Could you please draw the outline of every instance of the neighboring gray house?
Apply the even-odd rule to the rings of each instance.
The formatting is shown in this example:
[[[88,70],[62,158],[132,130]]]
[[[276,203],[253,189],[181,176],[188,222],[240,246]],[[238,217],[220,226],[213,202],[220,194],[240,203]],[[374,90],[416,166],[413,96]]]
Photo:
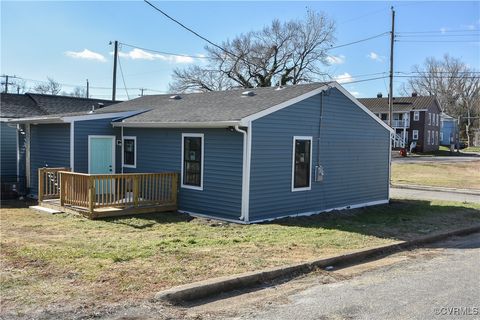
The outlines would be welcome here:
[[[441,129],[440,134],[440,140],[439,144],[444,146],[448,146],[453,145],[458,149],[459,139],[459,133],[458,120],[450,116],[445,113],[440,114],[440,125]]]
[[[267,88],[173,95],[157,95],[145,96],[104,108],[91,113],[72,113],[22,119],[16,121],[29,127],[31,192],[35,195],[38,168],[43,166],[56,167],[71,167],[72,171],[87,173],[180,172],[179,210],[185,213],[243,223],[257,222],[289,216],[306,215],[337,209],[361,207],[389,202],[390,128],[336,82]]]
[[[416,144],[415,150],[419,152],[429,152],[438,150],[440,138],[440,120],[441,108],[435,96],[419,96],[413,92],[412,97],[393,97],[393,118],[392,125],[396,134],[401,139],[396,139],[396,145],[393,147],[399,147],[398,142],[403,140],[406,146],[409,146],[414,140]],[[388,99],[380,94],[375,98],[362,98],[358,100],[387,124],[388,122],[389,110]]]
[[[0,154],[1,158],[0,162],[1,172],[2,190],[6,191],[9,185],[15,184],[16,191],[22,191],[25,183],[25,179],[26,175],[25,171],[26,145],[26,126],[9,122],[15,119],[29,117],[40,117],[48,115],[69,112],[85,112],[91,110],[93,106],[97,108],[112,104],[114,102],[107,100],[91,99],[66,96],[56,96],[30,93],[22,94],[17,94],[1,93],[0,98],[0,124],[1,128],[0,145],[1,149]]]

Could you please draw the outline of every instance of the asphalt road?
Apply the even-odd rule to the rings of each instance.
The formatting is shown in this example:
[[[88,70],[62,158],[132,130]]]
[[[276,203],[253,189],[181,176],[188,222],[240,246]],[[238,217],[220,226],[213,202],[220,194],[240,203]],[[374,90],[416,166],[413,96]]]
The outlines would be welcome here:
[[[479,270],[480,254],[480,234],[476,233],[467,237],[459,238],[437,244],[435,248],[421,249],[411,258],[366,272],[347,280],[324,284],[320,283],[286,296],[279,296],[265,305],[249,308],[243,308],[235,316],[219,318],[241,319],[354,319],[480,319],[480,274]],[[316,282],[313,277],[310,282]],[[236,303],[233,299],[229,303]]]
[[[391,198],[409,199],[422,200],[433,200],[456,201],[463,202],[480,203],[480,195],[458,193],[454,192],[436,191],[424,190],[410,189],[390,188],[390,192]]]

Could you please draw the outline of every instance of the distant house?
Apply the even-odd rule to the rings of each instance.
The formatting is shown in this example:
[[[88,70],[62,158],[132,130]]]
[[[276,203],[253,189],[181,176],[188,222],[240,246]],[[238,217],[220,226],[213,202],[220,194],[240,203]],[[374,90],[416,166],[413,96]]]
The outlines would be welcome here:
[[[36,195],[38,182],[37,172],[40,167],[70,167],[74,172],[103,175],[101,179],[109,179],[108,174],[179,172],[178,210],[185,213],[243,223],[258,222],[287,216],[308,215],[333,209],[352,208],[387,203],[389,199],[389,166],[391,129],[337,83],[331,82],[280,87],[173,95],[150,95],[103,108],[92,113],[62,114],[20,119],[15,122],[27,126],[31,151],[29,157],[30,188],[32,195]],[[124,180],[108,182],[107,187],[93,184],[93,198],[100,187],[103,195],[113,193],[113,204],[128,202],[131,196],[131,186],[125,186]],[[142,184],[140,192],[143,198],[162,191],[153,183]],[[151,193],[148,188],[158,188]]]
[[[440,117],[441,124],[440,135],[440,145],[447,146],[453,145],[457,146],[459,142],[459,133],[458,120],[444,113],[442,113]]]
[[[26,147],[26,133],[27,127],[20,124],[9,123],[9,121],[20,118],[31,117],[40,117],[51,114],[58,113],[85,112],[97,108],[110,105],[113,101],[94,99],[80,98],[65,96],[55,96],[49,95],[28,93],[24,94],[17,94],[1,93],[0,99],[1,153],[1,178],[2,184],[9,183],[9,184],[16,183],[20,189],[25,182],[25,166],[26,152],[29,152]]]
[[[393,116],[392,127],[394,128],[396,135],[400,136],[399,140],[403,140],[408,147],[414,140],[416,143],[416,151],[421,152],[438,151],[440,140],[440,120],[441,108],[436,98],[432,96],[419,96],[413,93],[411,97],[394,97],[393,102]],[[389,111],[388,99],[379,94],[376,98],[364,98],[358,100],[387,124],[388,123]],[[394,146],[399,148],[399,145]]]

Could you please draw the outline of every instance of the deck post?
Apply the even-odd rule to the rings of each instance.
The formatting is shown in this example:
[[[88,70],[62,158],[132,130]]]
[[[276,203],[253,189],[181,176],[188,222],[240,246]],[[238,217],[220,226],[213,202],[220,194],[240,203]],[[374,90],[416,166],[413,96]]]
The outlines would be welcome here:
[[[65,203],[65,185],[66,183],[65,178],[62,174],[62,172],[58,172],[58,174],[60,182],[60,191],[59,189],[60,197],[60,205],[63,207]]]
[[[172,194],[172,202],[176,205],[178,205],[177,200],[178,202],[178,186],[179,174],[177,173],[175,173],[172,179],[172,184],[171,188]]]
[[[43,201],[44,191],[44,170],[43,168],[39,168],[38,171],[38,202],[42,202]]]
[[[96,193],[95,195],[94,177],[92,176],[89,177],[88,197],[88,205],[89,205],[88,209],[91,216],[92,217],[93,217],[95,200]]]
[[[138,206],[139,198],[139,176],[137,175],[134,176],[133,191],[133,202],[134,206]]]

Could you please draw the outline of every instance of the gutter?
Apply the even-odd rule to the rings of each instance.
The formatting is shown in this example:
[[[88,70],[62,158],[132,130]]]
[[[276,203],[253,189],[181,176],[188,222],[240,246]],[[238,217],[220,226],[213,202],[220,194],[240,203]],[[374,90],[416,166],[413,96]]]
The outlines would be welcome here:
[[[242,179],[242,190],[241,215],[238,219],[247,222],[249,221],[249,196],[250,174],[250,163],[251,141],[251,123],[250,123],[247,130],[240,129],[238,125],[234,126],[235,130],[243,135],[243,156]]]

